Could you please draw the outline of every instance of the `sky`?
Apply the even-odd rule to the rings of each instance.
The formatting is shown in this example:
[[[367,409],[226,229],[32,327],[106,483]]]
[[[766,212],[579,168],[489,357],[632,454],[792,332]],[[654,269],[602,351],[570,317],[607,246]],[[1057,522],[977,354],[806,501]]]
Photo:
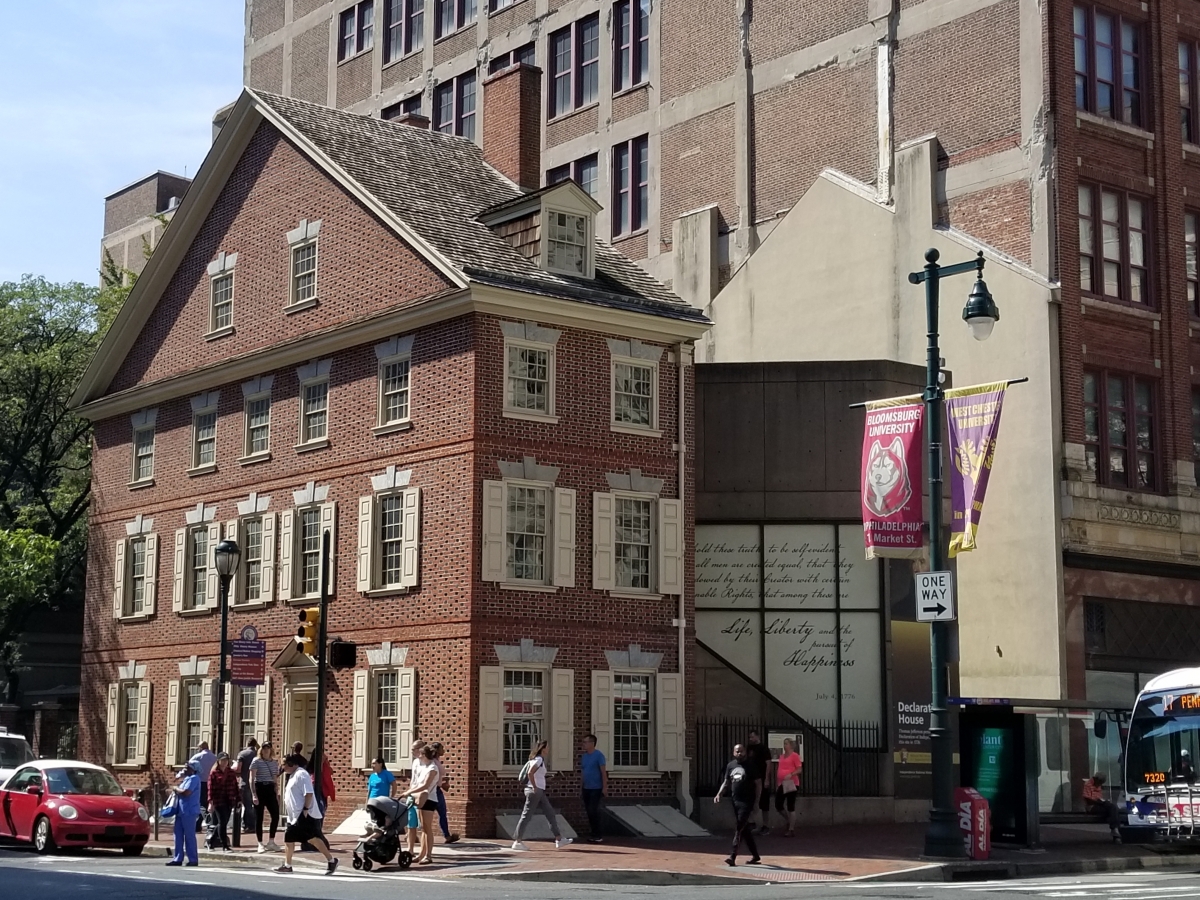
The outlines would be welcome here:
[[[0,0],[0,217],[0,282],[16,280],[28,272],[58,282],[77,281],[97,285],[105,196],[158,170],[193,176],[211,145],[211,119],[217,109],[235,100],[241,88],[245,0],[38,0],[33,6],[22,0]]]

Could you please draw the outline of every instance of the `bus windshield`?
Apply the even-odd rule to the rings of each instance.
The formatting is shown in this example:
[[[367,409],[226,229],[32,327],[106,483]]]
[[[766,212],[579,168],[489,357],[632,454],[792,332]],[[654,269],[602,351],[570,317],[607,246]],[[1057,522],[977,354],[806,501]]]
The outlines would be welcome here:
[[[1126,760],[1127,790],[1145,791],[1172,785],[1196,785],[1195,767],[1200,756],[1200,692],[1185,691],[1146,695],[1139,699],[1131,722]]]

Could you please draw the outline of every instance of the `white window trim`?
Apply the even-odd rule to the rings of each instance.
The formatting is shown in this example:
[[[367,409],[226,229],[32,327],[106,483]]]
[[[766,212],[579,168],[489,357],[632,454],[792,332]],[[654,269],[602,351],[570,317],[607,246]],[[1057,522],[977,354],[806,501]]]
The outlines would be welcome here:
[[[504,673],[510,671],[539,671],[542,675],[543,705],[543,732],[540,736],[539,740],[549,740],[548,732],[552,730],[553,716],[553,665],[549,663],[505,663],[500,665],[501,673],[501,703],[503,704]],[[500,724],[500,741],[501,767],[497,771],[503,773],[517,773],[524,764],[508,765],[503,764],[503,741],[505,726],[508,716],[503,714],[503,705]]]
[[[554,583],[555,489],[555,483],[503,478],[505,493],[504,549],[505,555],[505,566],[504,579],[499,583],[502,588],[513,590],[527,590],[554,593],[559,589]],[[533,488],[545,490],[547,495],[546,510],[546,526],[543,551],[545,576],[542,581],[525,580],[516,578],[509,574],[507,566],[507,546],[508,522],[507,518],[509,491],[514,488]]]
[[[204,335],[205,340],[215,340],[235,332],[233,322],[236,300],[236,279],[235,270],[238,254],[221,251],[207,267],[207,273],[209,277],[208,328]],[[215,323],[215,293],[216,281],[227,276],[231,278],[230,305],[231,303],[230,325],[217,329]]]
[[[296,301],[295,253],[300,249],[311,244],[317,246],[322,221],[301,219],[297,228],[290,231],[286,235],[289,246],[289,252],[287,258],[287,295],[284,305],[284,312],[290,314],[313,308],[319,305],[319,276],[320,250],[318,246],[314,260],[313,276],[314,280],[314,293],[311,298],[301,301]]]
[[[278,568],[278,515],[264,508],[254,512],[243,514],[230,522],[226,529],[226,538],[237,542],[242,551],[239,569],[234,575],[229,588],[230,610],[250,610],[266,608],[274,604],[276,572]],[[263,524],[261,538],[261,551],[260,598],[256,600],[244,599],[248,588],[247,566],[249,562],[246,553],[245,522],[258,519]]]
[[[317,488],[315,497],[310,500],[296,503],[293,508],[283,511],[278,525],[279,533],[278,588],[281,598],[290,605],[307,606],[319,599],[319,579],[317,590],[310,594],[300,594],[297,589],[302,585],[303,572],[301,563],[302,539],[301,519],[304,511],[317,510],[319,514],[318,532],[322,533],[328,527],[331,534],[329,564],[329,587],[330,597],[335,595],[337,576],[337,502],[325,500],[327,488]]]
[[[615,500],[628,499],[650,502],[650,524],[651,532],[649,580],[650,588],[642,589],[616,585],[617,572],[616,565],[616,519],[617,511],[615,507],[613,513],[614,589],[608,592],[610,596],[635,599],[658,598],[662,596],[658,591],[658,558],[659,545],[658,522],[658,495],[643,492],[611,490]]]
[[[123,752],[126,746],[124,738],[128,712],[128,705],[125,695],[128,688],[133,687],[140,689],[140,682],[135,679],[121,679],[117,684],[116,724],[117,731],[114,748],[113,763],[113,768],[130,769],[140,768],[143,764],[138,761],[139,757],[135,750],[134,759],[128,758]]]
[[[114,614],[118,621],[128,623],[145,621],[154,616],[157,606],[157,595],[159,535],[151,531],[129,534],[118,542],[117,554],[120,558],[117,564],[121,567],[121,571],[114,570]],[[132,602],[133,582],[132,568],[133,564],[132,549],[133,541],[143,540],[147,543],[145,566],[145,588],[142,613],[126,612],[127,605]],[[146,523],[152,523],[154,519],[146,519]]]
[[[154,481],[156,442],[156,420],[157,408],[141,410],[131,416],[130,471],[130,479],[128,485],[129,489],[138,489],[154,486]],[[137,473],[138,458],[137,454],[138,436],[146,432],[150,433],[150,476],[138,478]]]
[[[274,407],[270,390],[251,395],[245,396],[243,406],[243,455],[238,458],[238,462],[243,466],[268,461],[272,458],[271,445],[272,416]],[[270,405],[268,413],[267,436],[268,450],[256,453],[251,450],[250,404],[265,399]]]
[[[616,721],[615,714],[615,680],[618,675],[649,676],[649,705],[647,766],[620,766],[615,763],[615,749],[609,756],[607,763],[610,774],[627,775],[658,775],[657,760],[657,670],[652,668],[622,666],[608,670],[613,680],[613,695],[611,699],[610,720],[613,724],[614,738]]]
[[[184,566],[183,573],[183,606],[178,613],[184,617],[212,614],[214,606],[214,598],[210,595],[207,571],[212,568],[211,561],[215,548],[211,540],[211,523],[189,524],[185,526]],[[196,574],[193,564],[194,554],[194,535],[202,529],[205,533],[207,543],[206,554],[210,559],[210,564],[206,569],[206,583],[205,604],[201,606],[187,606],[193,600]]]
[[[377,373],[377,421],[373,433],[381,435],[412,429],[412,407],[413,395],[412,386],[413,370],[411,352],[404,352],[385,358],[379,359]],[[407,389],[408,405],[408,413],[404,418],[391,421],[385,419],[386,400],[384,390],[385,379],[384,371],[387,366],[402,362],[408,362],[408,385]]]
[[[544,205],[542,210],[541,247],[540,265],[547,271],[579,278],[593,279],[595,275],[595,218],[593,214],[564,206],[560,208]],[[548,217],[556,213],[581,218],[585,220],[584,267],[583,273],[572,269],[551,266],[549,262],[549,239]]]
[[[106,760],[115,770],[132,771],[145,768],[149,762],[150,729],[153,693],[152,683],[144,678],[146,666],[134,666],[126,670],[122,666],[122,672],[130,675],[108,685],[108,694],[106,732]],[[136,685],[138,696],[136,751],[133,759],[128,758],[118,751],[118,746],[124,749],[125,717],[129,709],[125,699],[125,689]]]
[[[504,346],[503,373],[503,417],[554,424],[560,422],[556,412],[556,344],[506,336]],[[547,412],[514,407],[510,405],[509,382],[509,368],[508,363],[510,351],[515,348],[523,348],[547,351]]]
[[[192,398],[191,403],[192,416],[190,450],[190,459],[191,465],[185,472],[191,477],[207,474],[217,471],[217,429],[219,425],[218,407],[220,391],[211,391]],[[199,418],[208,415],[213,415],[213,462],[203,464],[199,464]]]
[[[329,446],[330,416],[332,394],[330,388],[330,360],[326,360],[301,367],[297,371],[299,381],[298,398],[299,421],[298,426],[297,442],[294,448],[297,453],[301,453],[324,448]],[[325,423],[325,434],[321,438],[306,440],[305,417],[306,419],[305,396],[306,388],[322,383],[326,385]]]
[[[657,438],[663,436],[659,426],[659,384],[660,374],[658,361],[615,355],[611,358],[610,375],[610,428],[611,432],[634,434]],[[651,369],[651,425],[645,426],[617,421],[616,386],[617,368],[619,364],[630,365]]]

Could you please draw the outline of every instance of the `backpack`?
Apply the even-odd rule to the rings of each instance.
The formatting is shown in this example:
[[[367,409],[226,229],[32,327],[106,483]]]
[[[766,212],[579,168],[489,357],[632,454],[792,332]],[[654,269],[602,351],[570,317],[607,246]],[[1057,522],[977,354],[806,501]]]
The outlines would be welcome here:
[[[517,777],[519,784],[525,787],[530,785],[531,770],[535,761],[536,760],[528,760],[521,769]]]

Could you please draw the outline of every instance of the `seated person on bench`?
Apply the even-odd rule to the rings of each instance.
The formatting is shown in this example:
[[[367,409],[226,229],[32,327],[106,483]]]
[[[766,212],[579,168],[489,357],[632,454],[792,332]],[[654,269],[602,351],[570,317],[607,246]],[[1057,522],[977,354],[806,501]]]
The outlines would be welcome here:
[[[1119,817],[1116,805],[1104,797],[1103,787],[1106,781],[1105,775],[1097,771],[1091,778],[1085,780],[1083,788],[1083,795],[1086,811],[1108,824],[1114,841],[1119,840]]]

